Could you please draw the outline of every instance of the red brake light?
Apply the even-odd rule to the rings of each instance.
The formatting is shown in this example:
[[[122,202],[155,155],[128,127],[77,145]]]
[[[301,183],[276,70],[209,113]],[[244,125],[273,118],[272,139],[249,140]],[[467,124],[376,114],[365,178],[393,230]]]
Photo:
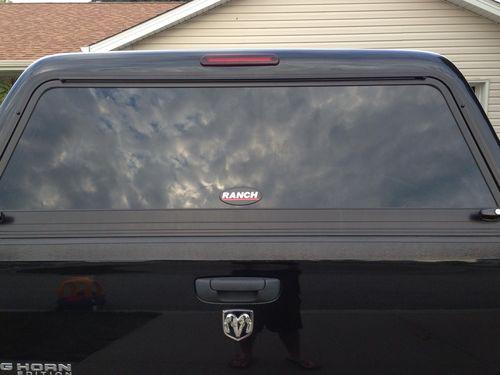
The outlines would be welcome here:
[[[275,55],[204,55],[201,60],[201,65],[206,66],[252,66],[256,65],[260,66],[273,65],[279,65],[279,57]]]

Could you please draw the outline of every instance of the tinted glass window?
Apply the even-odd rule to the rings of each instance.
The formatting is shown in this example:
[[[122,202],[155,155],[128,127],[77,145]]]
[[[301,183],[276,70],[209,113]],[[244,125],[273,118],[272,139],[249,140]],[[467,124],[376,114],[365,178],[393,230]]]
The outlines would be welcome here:
[[[349,208],[428,207],[449,208],[494,206],[493,199],[442,95],[437,89],[426,85],[381,86],[210,88],[58,88],[47,91],[40,99],[0,182],[0,209],[88,209],[215,208],[230,207],[219,201],[219,193],[224,189],[243,186],[258,189],[264,198],[251,208]]]

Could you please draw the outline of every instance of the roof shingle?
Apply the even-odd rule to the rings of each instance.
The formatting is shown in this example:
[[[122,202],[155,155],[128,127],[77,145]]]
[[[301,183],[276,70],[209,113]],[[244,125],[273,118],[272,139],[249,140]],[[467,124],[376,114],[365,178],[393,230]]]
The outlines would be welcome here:
[[[14,3],[0,4],[0,28],[2,35],[0,39],[0,60],[34,60],[49,54],[80,51],[80,47],[88,45],[118,33],[172,9],[182,4],[181,2],[161,2],[156,3]]]

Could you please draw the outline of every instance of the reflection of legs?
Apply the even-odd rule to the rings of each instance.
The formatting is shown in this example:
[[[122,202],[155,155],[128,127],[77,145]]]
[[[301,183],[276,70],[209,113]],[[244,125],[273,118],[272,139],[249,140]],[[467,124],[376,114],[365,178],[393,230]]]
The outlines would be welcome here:
[[[239,344],[241,352],[238,354],[230,361],[229,366],[235,368],[246,368],[250,366],[252,362],[253,346],[255,334],[241,341]]]
[[[301,355],[301,350],[300,335],[299,330],[293,330],[284,332],[286,331],[279,332],[279,336],[289,354],[288,360],[304,369],[318,369],[320,366],[311,360],[303,359]]]
[[[242,354],[247,355],[245,356],[252,357],[253,347],[255,335],[253,335],[243,340],[239,343]]]
[[[298,330],[292,330],[294,331],[283,332],[279,332],[279,336],[285,347],[288,352],[291,359],[300,359],[301,355],[300,348],[300,335]]]

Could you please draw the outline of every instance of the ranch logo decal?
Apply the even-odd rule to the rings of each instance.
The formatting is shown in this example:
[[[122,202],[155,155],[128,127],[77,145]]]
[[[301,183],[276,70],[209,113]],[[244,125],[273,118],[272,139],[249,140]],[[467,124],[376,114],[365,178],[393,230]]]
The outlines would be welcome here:
[[[31,375],[72,375],[72,365],[69,363],[39,363],[17,362],[19,363],[11,362],[0,362],[0,374]]]
[[[242,187],[240,188],[234,188],[222,191],[220,195],[220,200],[227,204],[240,206],[253,204],[259,202],[262,198],[262,194],[257,190],[253,188]]]

